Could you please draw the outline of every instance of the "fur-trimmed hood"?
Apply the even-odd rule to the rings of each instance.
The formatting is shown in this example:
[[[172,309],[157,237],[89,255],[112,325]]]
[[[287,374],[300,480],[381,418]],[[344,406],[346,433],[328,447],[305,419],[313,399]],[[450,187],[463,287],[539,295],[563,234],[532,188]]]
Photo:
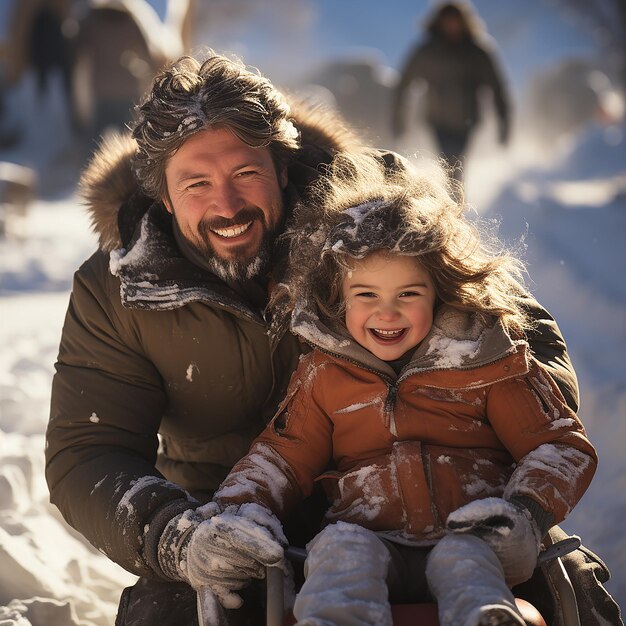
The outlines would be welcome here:
[[[79,191],[89,211],[92,227],[99,239],[100,248],[107,253],[122,246],[122,238],[120,234],[120,208],[129,202],[133,195],[137,196],[139,185],[133,174],[132,160],[136,150],[136,142],[128,132],[123,134],[112,134],[104,139],[83,172],[80,180]],[[334,152],[360,150],[362,143],[356,134],[339,115],[327,109],[316,107],[297,101],[291,101],[293,120],[301,135],[301,148],[294,163],[289,167],[289,180],[301,189],[316,177],[319,164],[329,162]],[[141,205],[139,212],[146,211],[150,203],[145,196],[141,200],[133,202],[133,212],[137,212],[137,204]]]

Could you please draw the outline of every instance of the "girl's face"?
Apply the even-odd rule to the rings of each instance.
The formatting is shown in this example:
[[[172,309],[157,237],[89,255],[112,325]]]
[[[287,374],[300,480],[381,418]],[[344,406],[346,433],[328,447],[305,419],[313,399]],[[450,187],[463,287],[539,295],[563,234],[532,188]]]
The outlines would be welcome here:
[[[432,325],[434,304],[436,295],[434,285],[426,269],[413,257],[376,252],[363,259],[355,261],[353,268],[345,275],[342,286],[342,292],[346,308],[345,321],[349,333],[362,346],[384,361],[396,360],[409,350],[417,346],[428,333]]]

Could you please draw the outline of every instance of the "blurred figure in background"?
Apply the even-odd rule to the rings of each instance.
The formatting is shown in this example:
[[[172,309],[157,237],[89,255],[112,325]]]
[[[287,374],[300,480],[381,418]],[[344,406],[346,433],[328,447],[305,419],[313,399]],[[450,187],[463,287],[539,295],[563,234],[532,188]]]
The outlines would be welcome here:
[[[4,66],[4,56],[0,56],[0,151],[4,149],[12,147],[19,139],[21,132],[19,128],[13,124],[8,113],[7,101],[8,87],[5,77]]]
[[[30,28],[28,45],[29,61],[35,73],[38,95],[41,100],[45,96],[49,86],[51,72],[60,71],[68,103],[72,103],[72,89],[73,43],[71,35],[76,33],[68,32],[67,21],[71,6],[70,0],[43,0],[34,14]]]
[[[73,0],[2,0],[2,18],[5,22],[7,31],[4,38],[1,58],[2,64],[2,84],[5,94],[18,87],[26,73],[31,71],[34,75],[38,105],[42,105],[53,90],[55,74],[59,75],[70,123],[75,128],[76,120],[73,97],[72,71],[74,60],[74,37],[76,33],[76,21],[72,18]],[[1,147],[11,145],[21,138],[21,129],[17,128],[13,119],[12,141],[4,141],[4,131],[0,143]]]
[[[90,0],[79,22],[79,32],[77,38],[77,62],[75,70],[78,90],[76,96],[83,124],[90,137],[98,137],[110,128],[120,129],[130,120],[132,108],[143,94],[157,70],[168,58],[158,39],[159,33],[150,33],[152,15],[150,7],[143,0],[132,2],[128,0]]]
[[[506,85],[493,53],[486,44],[478,19],[468,4],[461,2],[450,2],[440,5],[434,10],[426,25],[426,40],[417,44],[401,72],[400,80],[396,90],[392,110],[392,132],[397,139],[406,131],[409,88],[417,81],[422,81],[426,89],[426,121],[432,130],[440,152],[455,169],[457,178],[461,177],[465,154],[473,131],[481,117],[480,97],[485,90],[491,91],[499,123],[498,138],[501,144],[506,144],[509,136],[510,120],[510,106]]]
[[[39,192],[45,196],[74,188],[80,168],[95,146],[98,138],[109,129],[122,129],[131,116],[132,111],[161,65],[183,53],[184,38],[193,36],[195,24],[190,9],[195,0],[151,0],[157,9],[146,0],[0,0],[0,39],[0,149],[18,147],[20,155],[2,154],[0,160],[17,161],[34,169],[38,176]]]

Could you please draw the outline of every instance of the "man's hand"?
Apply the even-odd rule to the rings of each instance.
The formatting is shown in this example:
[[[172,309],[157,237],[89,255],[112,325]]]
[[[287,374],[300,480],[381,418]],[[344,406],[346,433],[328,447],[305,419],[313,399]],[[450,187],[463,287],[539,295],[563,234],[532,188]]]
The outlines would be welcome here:
[[[201,523],[190,540],[186,555],[186,571],[191,586],[195,588],[208,587],[213,591],[225,608],[238,608],[242,603],[241,597],[233,592],[246,586],[252,578],[262,579],[265,575],[265,567],[282,564],[284,554],[284,547],[287,543],[277,519],[266,509],[256,504],[246,504],[234,509],[230,509]]]
[[[459,508],[448,516],[446,525],[448,532],[473,534],[484,540],[496,554],[503,568],[506,581],[510,587],[530,579],[536,566],[540,545],[540,532],[528,509],[500,498],[487,498],[472,502]]]
[[[220,513],[216,512],[215,504],[211,503],[196,510],[192,517],[186,513],[169,523],[183,532],[173,539],[167,528],[159,550],[175,557],[176,577],[185,581],[198,591],[209,587],[225,608],[239,608],[243,601],[235,591],[242,589],[254,578],[260,579],[265,576],[265,567],[279,565],[283,560],[284,547],[287,543],[279,522],[271,512],[257,504],[245,504],[238,507],[231,507]]]

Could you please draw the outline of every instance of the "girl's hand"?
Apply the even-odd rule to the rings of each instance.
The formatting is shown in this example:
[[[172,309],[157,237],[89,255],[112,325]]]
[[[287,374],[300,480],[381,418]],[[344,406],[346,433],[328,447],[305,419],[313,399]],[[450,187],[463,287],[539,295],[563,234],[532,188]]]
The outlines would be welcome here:
[[[449,514],[446,525],[447,531],[451,533],[467,533],[475,535],[484,540],[496,554],[503,568],[506,581],[510,587],[530,579],[536,566],[540,545],[540,531],[530,513],[525,507],[500,498],[486,498],[469,503]]]

